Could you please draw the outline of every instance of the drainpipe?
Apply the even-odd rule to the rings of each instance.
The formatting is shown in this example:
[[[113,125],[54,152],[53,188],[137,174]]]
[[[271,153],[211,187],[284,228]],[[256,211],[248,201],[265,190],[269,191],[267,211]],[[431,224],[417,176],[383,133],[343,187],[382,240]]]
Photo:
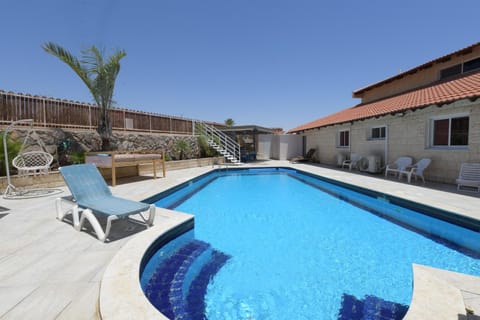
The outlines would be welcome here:
[[[385,127],[385,138],[384,155],[384,166],[386,166],[388,162],[388,154],[389,136],[389,128],[387,124]]]
[[[352,124],[351,122],[349,129],[349,141],[348,150],[350,157],[351,155],[352,145],[353,139]]]

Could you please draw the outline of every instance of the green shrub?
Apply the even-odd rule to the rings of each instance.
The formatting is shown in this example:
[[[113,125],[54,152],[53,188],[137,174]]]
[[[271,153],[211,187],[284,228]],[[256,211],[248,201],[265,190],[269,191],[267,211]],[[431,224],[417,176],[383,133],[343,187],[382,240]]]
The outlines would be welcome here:
[[[72,152],[68,154],[67,155],[68,159],[71,164],[80,164],[85,162],[85,156],[84,152]]]
[[[216,156],[217,153],[216,150],[209,145],[205,136],[202,135],[198,137],[198,141],[200,150],[200,156],[203,157],[212,157]]]
[[[175,145],[175,148],[176,150],[179,154],[179,160],[183,160],[185,156],[190,150],[190,146],[188,142],[188,141],[181,139],[183,140],[178,140]]]
[[[13,169],[12,160],[17,156],[20,151],[22,144],[18,141],[11,139],[11,137],[9,133],[6,140],[7,144],[8,156],[10,172]],[[4,132],[0,132],[1,137],[0,148],[0,173],[1,177],[6,175],[5,154],[3,142],[3,136]]]

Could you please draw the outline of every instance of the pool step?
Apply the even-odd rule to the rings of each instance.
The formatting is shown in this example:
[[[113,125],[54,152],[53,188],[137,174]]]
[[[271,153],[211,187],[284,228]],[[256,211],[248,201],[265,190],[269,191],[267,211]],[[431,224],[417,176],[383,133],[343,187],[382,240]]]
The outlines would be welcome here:
[[[359,299],[352,295],[344,294],[342,298],[342,305],[338,317],[339,320],[398,320],[403,319],[408,309],[408,306],[388,301],[372,295],[365,296],[364,299]]]
[[[145,289],[145,294],[153,305],[161,312],[170,319],[198,319],[200,314],[203,316],[205,307],[204,298],[208,282],[230,257],[213,249],[208,243],[193,239],[180,248],[158,266],[148,283]],[[193,313],[198,316],[192,316]]]
[[[153,275],[149,281],[145,291],[147,296],[152,304],[167,317],[174,320],[173,306],[170,300],[170,295],[171,293],[179,290],[179,285],[181,288],[181,283],[174,282],[177,272],[184,272],[189,262],[193,262],[192,258],[197,256],[209,247],[208,243],[196,240],[192,240],[180,248],[158,266]]]
[[[364,320],[373,320],[382,319],[390,320],[403,319],[408,309],[408,307],[404,305],[385,300],[371,295],[367,295],[364,300]]]
[[[203,319],[205,311],[205,303],[204,298],[206,294],[208,285],[215,275],[228,260],[231,257],[222,252],[213,249],[211,259],[207,264],[205,264],[198,275],[191,284],[187,298],[188,309],[187,310],[192,319]]]

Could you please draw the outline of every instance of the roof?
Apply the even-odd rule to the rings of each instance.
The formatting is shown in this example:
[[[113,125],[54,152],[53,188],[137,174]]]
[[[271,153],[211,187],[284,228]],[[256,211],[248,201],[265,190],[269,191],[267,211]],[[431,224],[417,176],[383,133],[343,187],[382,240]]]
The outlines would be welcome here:
[[[425,63],[409,70],[396,75],[378,82],[359,89],[353,91],[353,97],[360,97],[361,94],[376,87],[379,87],[385,84],[402,78],[408,75],[410,75],[422,70],[427,69],[431,67],[437,63],[442,63],[448,61],[453,57],[463,55],[472,52],[475,47],[480,46],[480,42],[474,44],[456,51]]]
[[[349,108],[289,130],[289,134],[310,129],[375,117],[416,109],[437,104],[441,105],[465,98],[475,99],[480,97],[480,72],[476,72],[448,81],[444,81],[425,87],[373,102],[362,104]]]
[[[247,132],[249,131],[257,133],[275,133],[277,129],[271,128],[267,128],[255,125],[241,125],[239,126],[234,126],[228,127],[228,126],[221,129],[220,130],[224,132]]]

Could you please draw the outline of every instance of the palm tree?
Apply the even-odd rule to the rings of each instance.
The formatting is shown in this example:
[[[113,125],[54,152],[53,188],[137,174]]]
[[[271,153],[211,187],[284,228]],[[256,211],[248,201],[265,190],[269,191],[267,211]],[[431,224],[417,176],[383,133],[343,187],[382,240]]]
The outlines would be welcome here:
[[[124,50],[117,50],[107,59],[104,58],[102,53],[98,48],[94,46],[82,51],[82,58],[78,59],[68,51],[57,44],[49,42],[41,46],[45,51],[57,57],[69,66],[78,75],[88,88],[91,93],[96,104],[101,109],[101,115],[97,130],[102,140],[102,149],[107,151],[110,147],[110,140],[112,133],[112,126],[109,116],[109,111],[114,103],[113,98],[114,87],[116,78],[120,70],[120,60],[127,55]]]
[[[224,121],[225,125],[229,126],[233,126],[235,125],[235,121],[231,118],[229,118]]]

